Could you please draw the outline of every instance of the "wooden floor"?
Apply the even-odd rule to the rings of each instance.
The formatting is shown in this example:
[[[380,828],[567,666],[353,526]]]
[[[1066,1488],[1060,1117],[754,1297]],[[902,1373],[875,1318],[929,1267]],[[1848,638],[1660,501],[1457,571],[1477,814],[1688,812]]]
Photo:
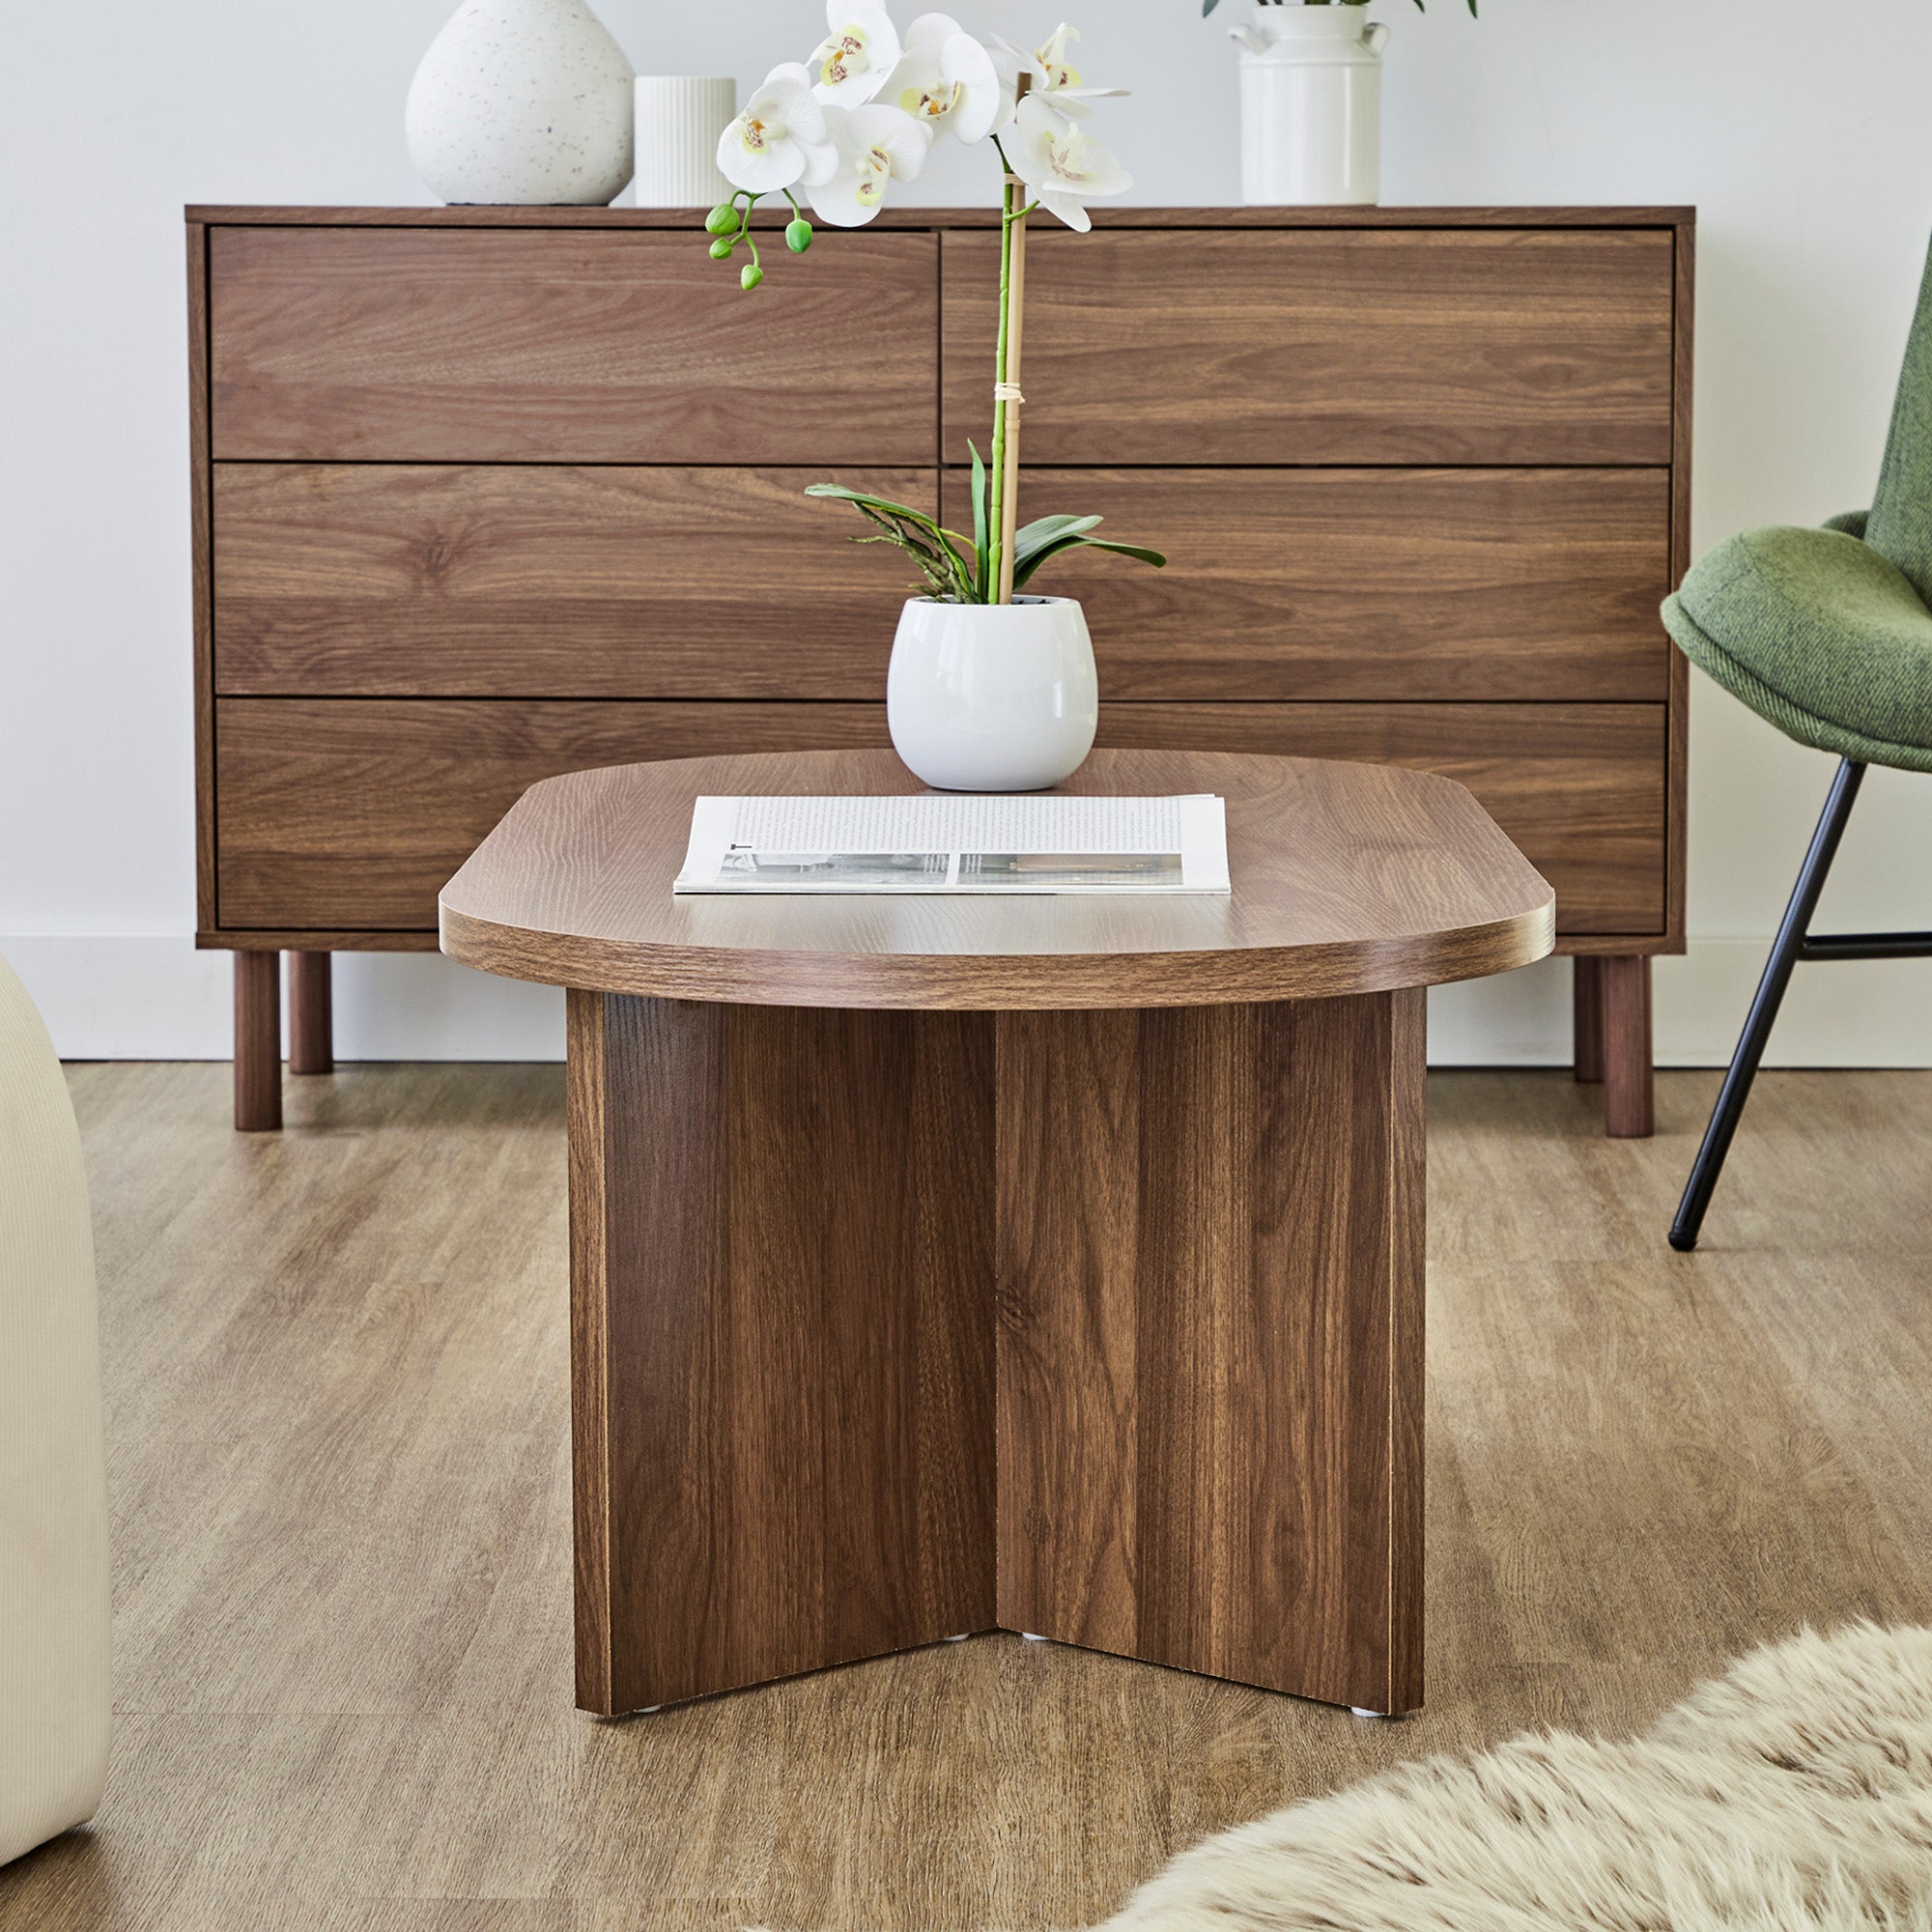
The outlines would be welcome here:
[[[99,1226],[115,1553],[118,1746],[98,1824],[0,1873],[0,1927],[438,1932],[1074,1927],[1099,1917],[1192,1836],[1422,1753],[1493,1740],[1528,1724],[1635,1727],[1734,1652],[1809,1623],[1932,1616],[1932,1075],[1778,1075],[1761,1084],[1699,1256],[1674,1257],[1662,1238],[1716,1079],[1666,1076],[1655,1143],[1603,1140],[1600,1097],[1556,1075],[1443,1074],[1431,1085],[1430,1708],[1399,1725],[1103,1658],[992,1636],[611,1725],[571,1710],[561,1069],[365,1068],[291,1085],[287,1134],[237,1138],[226,1127],[226,1066],[100,1065],[73,1069]]]

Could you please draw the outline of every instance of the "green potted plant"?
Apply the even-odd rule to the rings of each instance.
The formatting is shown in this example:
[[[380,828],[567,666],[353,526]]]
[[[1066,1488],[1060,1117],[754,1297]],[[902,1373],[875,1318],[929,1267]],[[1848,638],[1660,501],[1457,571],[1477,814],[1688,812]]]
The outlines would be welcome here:
[[[903,610],[888,680],[888,711],[895,748],[914,773],[941,789],[1039,789],[1071,775],[1091,752],[1097,722],[1097,682],[1087,621],[1078,602],[1035,594],[1035,578],[1057,558],[1081,550],[1102,550],[1161,567],[1159,553],[1096,535],[1100,516],[1058,515],[1018,523],[1023,315],[1028,218],[1042,210],[1081,233],[1092,227],[1087,201],[1129,188],[1132,180],[1085,128],[1094,101],[1120,92],[1087,88],[1067,57],[1078,33],[1065,24],[1030,53],[998,39],[977,40],[946,14],[924,14],[902,39],[884,7],[828,1],[828,34],[806,62],[776,67],[720,140],[719,166],[737,192],[707,218],[712,256],[740,265],[743,288],[759,289],[767,273],[752,213],[765,196],[781,195],[791,211],[784,244],[801,255],[813,244],[811,213],[831,225],[856,228],[876,216],[893,184],[916,181],[937,140],[986,146],[1001,167],[1002,246],[990,452],[971,446],[972,532],[953,531],[914,507],[836,483],[813,484],[808,494],[850,503],[868,526],[854,541],[893,546],[914,563],[923,587]]]

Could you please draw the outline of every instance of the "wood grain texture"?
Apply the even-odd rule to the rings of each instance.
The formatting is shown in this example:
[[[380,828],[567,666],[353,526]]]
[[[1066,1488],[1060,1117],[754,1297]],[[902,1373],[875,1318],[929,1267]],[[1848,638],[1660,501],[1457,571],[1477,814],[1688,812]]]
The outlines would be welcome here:
[[[1247,704],[1174,705],[1147,703],[1102,706],[1100,744],[1120,748],[1177,748],[1381,762],[1438,773],[1465,786],[1558,893],[1558,930],[1572,940],[1594,934],[1649,935],[1652,947],[1667,946],[1660,856],[1666,815],[1665,717],[1662,706],[1464,704]]]
[[[1674,230],[1675,299],[1675,352],[1673,375],[1673,439],[1670,584],[1674,594],[1691,565],[1695,276],[1696,223],[1689,212]],[[1667,923],[1682,951],[1687,918],[1690,727],[1690,663],[1681,651],[1670,650],[1670,823],[1667,843]]]
[[[212,231],[212,451],[217,459],[928,465],[936,459],[932,347],[937,322],[936,245],[915,234],[861,236],[787,265],[749,313],[734,272],[710,260],[695,237],[631,232],[464,233],[460,226],[405,234],[354,228],[218,227]]]
[[[853,554],[844,539],[864,527],[846,506],[808,500],[803,492],[824,469],[222,464],[214,471],[215,594],[220,611],[215,683],[222,694],[532,697],[874,699],[881,689],[908,567]],[[845,479],[933,514],[939,505],[935,472],[870,469]]]
[[[1481,977],[1545,957],[1553,944],[1553,894],[1460,785],[1394,768],[1214,754],[1099,752],[1061,790],[1076,794],[1225,796],[1233,895],[1024,897],[673,897],[697,795],[893,795],[923,789],[890,753],[807,753],[696,760],[572,774],[532,787],[440,895],[442,951],[465,963],[511,978],[652,997],[820,1007],[985,1010],[1177,1006],[1328,997]]]
[[[572,991],[566,994],[570,1323],[570,1399],[572,1463],[574,1654],[577,1707],[609,1714],[618,1710],[612,1593],[612,1477],[611,1217],[611,1132],[607,1003],[603,996]],[[703,1094],[692,1094],[693,1109],[702,1104]]]
[[[318,952],[366,951],[394,952],[437,951],[435,932],[406,930],[361,931],[341,928],[325,931],[270,928],[199,931],[194,940],[199,950],[229,951],[296,951]]]
[[[527,703],[513,708],[476,701],[223,699],[221,822],[225,927],[208,934],[210,944],[276,944],[304,949],[332,944],[410,944],[400,934],[434,931],[438,891],[529,784],[570,769],[738,750],[885,747],[890,739],[881,704]],[[1597,934],[1666,947],[1660,852],[1665,822],[1664,712],[1660,706],[1107,704],[1101,708],[1100,745],[1117,749],[1222,751],[1387,762],[1438,773],[1465,785],[1558,893],[1558,929],[1568,942]],[[369,940],[375,920],[393,921],[397,939]]]
[[[731,746],[748,750],[883,745],[888,742],[883,706],[356,700],[247,698],[219,702],[220,912],[224,929],[269,928],[291,933],[391,928],[435,931],[437,892],[529,784],[560,773],[652,758],[678,758]]]
[[[1652,972],[1650,957],[1612,955],[1602,960],[1605,1101],[1606,1131],[1611,1138],[1648,1138],[1655,1132]]]
[[[613,468],[221,465],[214,475],[218,691],[250,695],[873,698],[905,586],[896,559],[852,558],[846,510],[803,497],[816,471]],[[1048,587],[1087,605],[1110,699],[1664,699],[1668,650],[1656,612],[1669,581],[1667,471],[1035,471],[1027,485],[1037,503],[1074,503],[1168,553],[1167,571],[1129,570],[1111,557],[1060,562]],[[867,472],[866,487],[932,511],[940,506],[933,472]],[[779,650],[770,636],[774,578],[818,613]],[[952,479],[944,510],[952,524],[971,523],[962,481]]]
[[[1421,1703],[1422,994],[1151,1013],[1021,1014],[1001,1020],[1000,1621],[1006,1627],[1343,1704],[1401,1712]]]
[[[212,926],[216,921],[215,790],[213,733],[213,592],[212,573],[212,514],[209,437],[208,239],[205,225],[191,220],[186,225],[187,392],[189,457],[188,486],[192,615],[191,660],[194,713],[195,866],[198,926]]]
[[[1573,1075],[1579,1084],[1601,1084],[1605,1077],[1603,960],[1599,957],[1578,957],[1575,963],[1573,988],[1574,1023]]]
[[[1376,1449],[1364,1436],[1360,1412],[1351,1413],[1345,1424],[1353,1483],[1349,1507],[1360,1512],[1353,1549],[1381,1558],[1376,1515],[1385,1493],[1389,1509],[1386,1608],[1390,1710],[1420,1705],[1425,1678],[1428,1189],[1427,1061],[1428,1002],[1423,994],[1412,992],[1394,995],[1390,1004],[1386,1087],[1378,1061],[1370,1063],[1367,1098],[1350,1104],[1350,1157],[1361,1159],[1371,1182],[1385,1169],[1387,1176],[1386,1332],[1378,1331],[1374,1296],[1350,1298],[1357,1346],[1372,1363],[1385,1347],[1388,1365],[1387,1486],[1378,1484]],[[1351,1601],[1348,1651],[1357,1661],[1364,1649],[1379,1656],[1380,1632],[1373,1595]],[[1373,1283],[1379,1257],[1372,1251],[1363,1258]],[[1336,1160],[1325,1164],[1333,1185]]]
[[[334,1071],[332,1037],[332,965],[329,952],[293,949],[286,953],[288,965],[289,1029],[288,1071],[298,1075],[321,1075]]]
[[[1672,457],[1674,252],[1668,231],[1434,230],[1363,228],[1244,235],[1135,233],[1040,236],[1030,265],[1032,349],[1027,451],[1033,464],[1667,465]],[[945,234],[945,444],[948,462],[963,462],[965,439],[981,435],[991,405],[985,375],[996,329],[996,239],[980,233]]]
[[[861,1014],[634,1001],[574,993],[571,1004],[573,1286],[579,1703],[606,1714],[674,1701],[988,1628],[994,1622],[991,1225],[977,1179],[992,1168],[994,1061],[992,1021],[978,1016]]]
[[[290,1086],[283,1137],[231,1135],[223,1064],[142,1063],[70,1068],[95,1201],[115,1570],[116,1757],[97,1823],[0,1870],[0,1924],[10,1932],[256,1932],[298,1918],[303,1932],[1057,1932],[1100,1921],[1184,1844],[1410,1762],[1551,1725],[1628,1735],[1753,1644],[1847,1622],[1932,1623],[1932,1448],[1924,1419],[1932,1336],[1932,1074],[1766,1072],[1698,1254],[1674,1256],[1662,1238],[1717,1089],[1717,1071],[1663,1073],[1655,1142],[1602,1140],[1600,1099],[1561,1071],[1441,1071],[1430,1079],[1429,1702],[1402,1724],[1363,1724],[1329,1707],[1065,1647],[990,1635],[610,1725],[573,1710],[563,1079],[558,1066],[362,1065]]]
[[[270,952],[236,952],[233,961],[234,1041],[233,1056],[234,1125],[239,1132],[275,1131],[282,1125],[282,1054],[279,953]]]
[[[1153,546],[1170,559],[1159,572],[1096,554],[1055,560],[1034,587],[1081,600],[1088,613],[1107,700],[1665,700],[1670,651],[1657,611],[1669,586],[1669,472],[1662,469],[1275,469],[1032,470],[1025,477],[1030,515],[1065,511],[1105,516],[1103,534]],[[971,526],[965,478],[947,473],[947,521]]]

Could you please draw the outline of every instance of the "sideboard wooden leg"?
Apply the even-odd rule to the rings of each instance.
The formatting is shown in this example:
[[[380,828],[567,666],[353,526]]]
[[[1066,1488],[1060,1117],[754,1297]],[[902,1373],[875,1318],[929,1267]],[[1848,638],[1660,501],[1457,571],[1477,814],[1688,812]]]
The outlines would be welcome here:
[[[290,1016],[289,1073],[298,1075],[316,1075],[333,1073],[331,954],[327,952],[292,952],[287,954]]]
[[[1646,955],[1617,955],[1604,959],[1604,1047],[1606,1134],[1618,1138],[1648,1138],[1655,1131],[1652,983],[1652,960]]]
[[[279,952],[237,952],[234,956],[234,1107],[236,1130],[244,1132],[274,1131],[282,1128],[282,1076]]]
[[[1597,955],[1577,955],[1574,961],[1574,1077],[1577,1083],[1598,1084],[1605,1079],[1603,960]]]
[[[1408,991],[1299,1003],[1150,1010],[1000,1014],[999,1623],[1006,1628],[1386,1715],[1422,1703],[1425,994]]]

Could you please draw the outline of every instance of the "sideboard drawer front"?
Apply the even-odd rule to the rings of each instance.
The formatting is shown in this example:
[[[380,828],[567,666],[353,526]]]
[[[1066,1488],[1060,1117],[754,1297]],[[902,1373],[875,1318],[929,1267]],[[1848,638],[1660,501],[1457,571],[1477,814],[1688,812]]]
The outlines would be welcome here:
[[[1105,554],[1057,559],[1037,580],[1039,590],[1080,598],[1088,610],[1107,699],[1559,699],[1665,701],[1671,668],[1658,608],[1670,589],[1670,494],[1668,470],[1619,469],[1417,470],[1413,469],[1028,470],[1022,515],[1103,514],[1102,535],[1151,546],[1170,557],[1161,572]],[[948,471],[945,507],[954,527],[970,516],[965,477]]]
[[[936,460],[937,238],[917,232],[852,236],[786,265],[753,298],[740,291],[735,268],[711,261],[696,233],[216,227],[210,234],[212,453],[217,459],[928,465]]]
[[[432,701],[229,698],[215,704],[218,918],[223,929],[344,930],[435,930],[438,892],[529,784],[563,772],[606,765],[729,753],[878,747],[889,743],[882,705],[828,704]]]
[[[561,697],[874,698],[880,692],[909,568],[895,553],[853,549],[845,539],[866,527],[847,506],[808,499],[803,493],[825,469],[216,464],[213,474],[215,688],[223,694]],[[932,512],[939,501],[934,470],[846,469],[844,478]]]
[[[1076,238],[1042,224],[1029,243],[1025,443],[1029,461],[1064,464],[1667,464],[1672,460],[1674,240],[1666,229],[1343,229],[1238,233],[1106,230]],[[963,461],[966,438],[988,438],[998,268],[997,236],[949,232],[945,237],[946,460]]]
[[[1212,750],[1386,762],[1434,771],[1465,784],[1556,891],[1558,932],[1563,935],[1662,935],[1665,929],[1666,706],[1659,705],[1400,704],[1103,704],[1099,743],[1114,747]]]
[[[734,752],[869,747],[889,744],[883,704],[555,702],[225,698],[216,704],[218,918],[223,929],[433,931],[438,891],[526,787],[546,776],[601,765]],[[1099,742],[1115,747],[1241,751],[1401,763],[1442,773],[1467,785],[1557,890],[1560,932],[1643,936],[1664,929],[1665,706],[1658,705],[1105,703]]]

